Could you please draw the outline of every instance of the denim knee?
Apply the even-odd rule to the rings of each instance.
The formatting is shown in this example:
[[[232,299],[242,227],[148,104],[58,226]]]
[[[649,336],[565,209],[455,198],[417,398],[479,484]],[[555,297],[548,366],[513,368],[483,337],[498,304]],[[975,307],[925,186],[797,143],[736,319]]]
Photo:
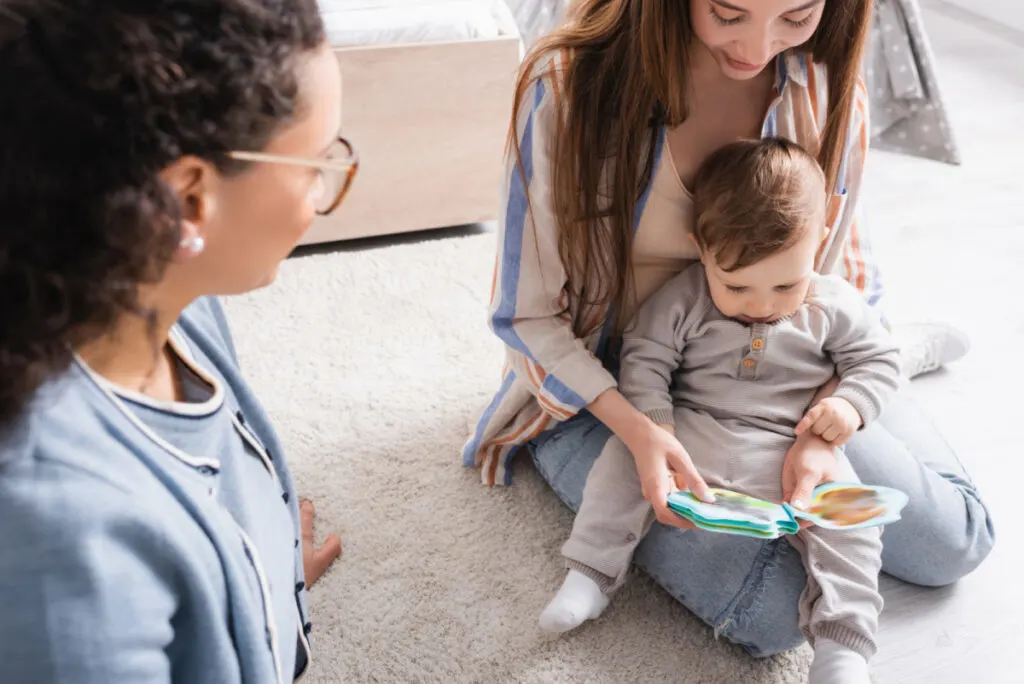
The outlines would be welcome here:
[[[964,499],[966,520],[962,529],[950,529],[948,525],[943,526],[939,520],[933,521],[933,529],[925,529],[919,537],[917,545],[887,546],[883,533],[883,571],[910,583],[926,587],[944,587],[955,583],[972,572],[988,557],[995,544],[995,531],[989,512],[971,485],[961,481],[959,490]]]
[[[910,502],[902,514],[902,520],[888,527],[883,536],[883,571],[902,580],[919,585],[936,587],[951,584],[973,571],[989,555],[995,540],[993,524],[988,510],[957,455],[927,415],[903,393],[895,396],[878,420],[859,433],[847,444],[846,454],[863,482],[900,488],[910,496]]]

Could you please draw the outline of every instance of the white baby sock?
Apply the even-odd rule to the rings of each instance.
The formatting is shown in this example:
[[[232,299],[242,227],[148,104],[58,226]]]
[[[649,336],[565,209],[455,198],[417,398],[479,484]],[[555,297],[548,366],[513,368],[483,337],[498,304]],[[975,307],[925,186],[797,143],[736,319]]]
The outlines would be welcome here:
[[[539,623],[542,630],[553,633],[561,633],[569,631],[577,627],[587,620],[598,618],[610,601],[595,581],[576,570],[569,570],[561,587],[540,616]]]
[[[828,639],[818,638],[815,641],[813,661],[809,673],[809,684],[871,684],[868,663],[863,656],[849,648]]]

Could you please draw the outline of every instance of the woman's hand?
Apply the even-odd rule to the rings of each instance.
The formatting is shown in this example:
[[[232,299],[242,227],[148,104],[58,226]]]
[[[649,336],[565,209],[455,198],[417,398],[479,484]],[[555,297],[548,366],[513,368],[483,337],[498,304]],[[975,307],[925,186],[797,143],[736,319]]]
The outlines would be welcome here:
[[[314,504],[309,500],[300,500],[301,537],[305,582],[307,589],[317,582],[331,565],[342,553],[341,541],[336,534],[329,535],[322,546],[317,550],[314,540],[313,526],[315,515]]]
[[[714,501],[706,484],[694,467],[690,458],[675,436],[673,426],[658,426],[628,402],[615,387],[604,392],[588,407],[592,414],[600,420],[621,439],[635,459],[644,497],[653,506],[658,522],[684,529],[696,529],[693,525],[670,509],[667,504],[668,495],[683,486],[705,501]]]
[[[649,429],[641,431],[626,444],[635,459],[644,498],[652,504],[658,522],[683,529],[697,529],[691,523],[671,510],[667,504],[669,494],[682,488],[689,489],[699,498],[713,503],[714,499],[707,485],[694,466],[688,454],[673,434],[673,426],[656,426],[648,421]]]
[[[799,436],[787,453],[783,466],[782,481],[784,500],[798,509],[804,510],[814,488],[823,483],[835,481],[839,475],[838,464],[833,446],[818,436],[808,431]],[[810,525],[807,521],[800,521],[801,529]]]

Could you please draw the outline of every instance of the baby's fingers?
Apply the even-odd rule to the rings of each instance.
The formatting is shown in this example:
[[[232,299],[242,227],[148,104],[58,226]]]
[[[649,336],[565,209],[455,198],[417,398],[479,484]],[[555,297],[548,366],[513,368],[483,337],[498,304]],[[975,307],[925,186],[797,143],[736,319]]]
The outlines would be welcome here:
[[[836,427],[836,422],[831,415],[825,415],[818,418],[811,427],[813,434],[820,436],[824,439],[829,439],[824,435]]]
[[[824,412],[824,406],[819,404],[809,410],[796,426],[795,431],[796,435],[800,435],[812,426]]]
[[[838,438],[842,435],[842,431],[839,425],[834,423],[821,434],[822,438],[835,445]]]
[[[831,442],[833,446],[837,447],[841,447],[845,445],[852,437],[855,432],[856,431],[846,428],[841,431],[837,438]]]

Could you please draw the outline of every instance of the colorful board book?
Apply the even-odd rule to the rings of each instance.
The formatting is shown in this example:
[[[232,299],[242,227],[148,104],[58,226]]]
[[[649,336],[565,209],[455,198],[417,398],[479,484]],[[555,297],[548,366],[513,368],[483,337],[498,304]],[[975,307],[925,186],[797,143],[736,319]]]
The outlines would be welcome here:
[[[827,529],[856,529],[889,524],[899,520],[901,511],[908,502],[907,494],[891,488],[853,483],[826,483],[814,489],[805,510],[797,509],[787,503],[774,503],[723,489],[711,488],[717,500],[712,504],[700,501],[688,490],[669,494],[668,505],[674,512],[690,521],[699,528],[712,531],[769,539],[796,533],[801,519]]]

